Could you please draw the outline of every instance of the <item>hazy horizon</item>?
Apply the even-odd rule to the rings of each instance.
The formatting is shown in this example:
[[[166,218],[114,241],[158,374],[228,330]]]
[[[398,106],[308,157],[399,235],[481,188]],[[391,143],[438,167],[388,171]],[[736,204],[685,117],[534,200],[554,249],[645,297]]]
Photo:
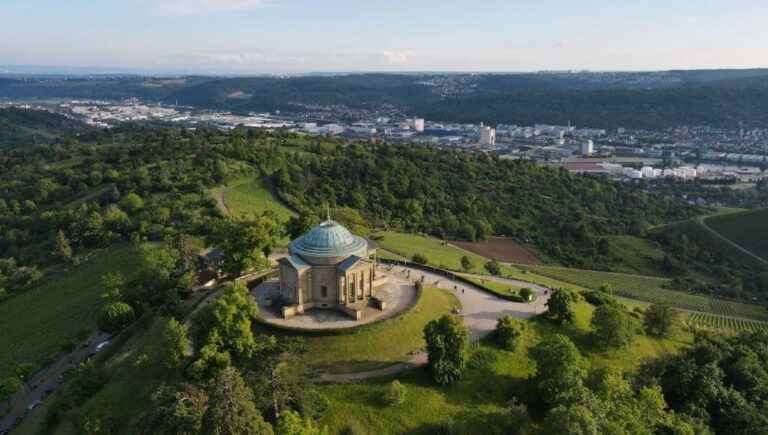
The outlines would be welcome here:
[[[679,0],[638,2],[589,0],[576,4],[564,0],[526,1],[445,2],[426,0],[417,3],[400,0],[359,2],[348,0],[330,0],[319,3],[306,0],[137,0],[95,2],[72,0],[65,5],[52,0],[9,0],[0,5],[0,38],[8,43],[0,45],[0,65],[57,68],[163,71],[190,74],[247,75],[285,73],[426,72],[526,72],[548,70],[635,71],[768,67],[768,29],[762,24],[768,16],[768,3],[750,0],[734,0],[725,7],[717,1],[688,2]]]

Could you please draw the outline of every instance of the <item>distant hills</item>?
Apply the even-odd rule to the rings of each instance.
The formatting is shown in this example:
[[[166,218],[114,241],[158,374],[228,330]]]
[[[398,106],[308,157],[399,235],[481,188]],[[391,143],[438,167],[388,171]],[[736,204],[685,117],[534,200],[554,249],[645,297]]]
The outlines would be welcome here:
[[[718,127],[761,126],[768,124],[768,69],[750,69],[746,70],[707,70],[644,72],[477,74],[354,74],[328,76],[312,75],[289,77],[148,77],[138,76],[18,77],[0,78],[0,98],[83,98],[116,100],[134,96],[149,101],[237,111],[302,111],[304,105],[340,105],[355,109],[395,107],[409,114],[443,121],[529,124],[540,123],[564,124],[570,121],[578,125],[611,128],[665,128],[680,125],[710,125]]]

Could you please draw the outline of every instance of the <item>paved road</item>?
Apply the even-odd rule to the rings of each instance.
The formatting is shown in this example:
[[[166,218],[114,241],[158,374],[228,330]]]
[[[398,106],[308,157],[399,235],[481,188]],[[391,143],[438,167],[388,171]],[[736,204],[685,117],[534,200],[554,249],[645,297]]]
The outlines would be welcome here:
[[[442,276],[416,269],[394,266],[393,272],[413,281],[424,279],[425,285],[429,287],[439,287],[453,292],[462,303],[462,315],[465,325],[469,328],[472,341],[477,341],[494,331],[498,318],[508,315],[523,319],[528,319],[546,311],[546,304],[551,293],[548,288],[530,283],[521,281],[497,277],[482,276],[482,278],[521,287],[531,288],[537,295],[536,300],[531,304],[516,303],[502,299],[475,286],[452,280]],[[355,373],[343,374],[335,374],[323,373],[318,376],[318,381],[335,383],[357,381],[372,378],[393,375],[409,369],[423,366],[427,364],[427,356],[425,352],[417,351],[406,363],[400,363],[378,369]]]
[[[10,411],[0,421],[0,433],[13,428],[30,412],[26,409],[30,404],[40,402],[64,382],[63,375],[69,369],[78,365],[96,353],[97,346],[111,337],[106,333],[95,333],[82,345],[72,352],[63,356],[53,363],[32,376],[24,390],[14,396],[11,402]]]

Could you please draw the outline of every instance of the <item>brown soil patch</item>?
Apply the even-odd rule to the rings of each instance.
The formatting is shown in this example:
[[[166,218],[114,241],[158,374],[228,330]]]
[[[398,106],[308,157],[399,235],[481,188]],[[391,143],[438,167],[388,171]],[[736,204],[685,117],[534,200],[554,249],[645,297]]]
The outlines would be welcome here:
[[[484,241],[480,242],[474,242],[452,241],[451,243],[473,253],[489,258],[494,258],[502,262],[536,265],[537,264],[542,264],[540,260],[530,252],[512,239],[500,237],[491,237]]]

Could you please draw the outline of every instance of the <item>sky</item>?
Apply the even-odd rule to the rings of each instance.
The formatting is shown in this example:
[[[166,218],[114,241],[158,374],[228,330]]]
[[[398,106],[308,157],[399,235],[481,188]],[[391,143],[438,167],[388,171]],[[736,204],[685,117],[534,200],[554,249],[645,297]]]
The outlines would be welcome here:
[[[0,65],[35,65],[241,74],[356,71],[522,71],[584,69],[595,70],[641,70],[768,67],[768,0],[755,0],[317,0],[0,0]]]

